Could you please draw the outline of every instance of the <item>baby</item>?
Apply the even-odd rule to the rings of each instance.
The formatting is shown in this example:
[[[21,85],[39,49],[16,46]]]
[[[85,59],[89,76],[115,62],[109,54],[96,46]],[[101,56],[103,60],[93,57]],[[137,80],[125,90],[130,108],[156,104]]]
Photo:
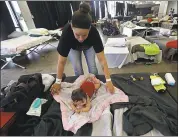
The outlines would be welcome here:
[[[90,110],[91,106],[90,99],[88,95],[84,92],[83,91],[83,90],[79,88],[80,89],[73,90],[71,97],[72,101],[72,103],[70,105],[73,111],[75,111],[77,113],[84,112],[88,112]]]
[[[90,101],[94,93],[99,89],[100,85],[100,81],[94,76],[90,77],[87,77],[83,82],[82,80],[80,88],[73,91],[71,96],[72,102],[70,105],[73,110],[77,113],[84,112],[88,112],[90,110],[91,106],[91,105]]]

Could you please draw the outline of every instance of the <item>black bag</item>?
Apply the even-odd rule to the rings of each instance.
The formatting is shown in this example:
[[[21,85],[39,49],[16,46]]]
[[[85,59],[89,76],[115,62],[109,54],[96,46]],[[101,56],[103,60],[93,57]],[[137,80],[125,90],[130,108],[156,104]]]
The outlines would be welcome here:
[[[1,96],[1,109],[3,109],[5,111],[10,111],[21,112],[19,111],[27,112],[31,105],[34,99],[38,97],[40,98],[43,93],[44,87],[45,87],[42,82],[42,77],[40,73],[35,73],[37,74],[25,75],[21,76],[16,83],[12,84],[10,88],[8,89],[10,90],[6,95],[5,94],[3,99]],[[0,90],[3,92],[4,88]]]

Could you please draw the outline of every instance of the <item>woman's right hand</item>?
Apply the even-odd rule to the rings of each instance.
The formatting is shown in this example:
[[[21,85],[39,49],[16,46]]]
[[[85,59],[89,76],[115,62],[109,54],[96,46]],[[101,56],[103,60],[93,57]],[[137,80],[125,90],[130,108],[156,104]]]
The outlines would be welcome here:
[[[52,95],[56,94],[60,94],[59,93],[61,89],[61,84],[54,83],[51,87],[50,92],[51,90]]]

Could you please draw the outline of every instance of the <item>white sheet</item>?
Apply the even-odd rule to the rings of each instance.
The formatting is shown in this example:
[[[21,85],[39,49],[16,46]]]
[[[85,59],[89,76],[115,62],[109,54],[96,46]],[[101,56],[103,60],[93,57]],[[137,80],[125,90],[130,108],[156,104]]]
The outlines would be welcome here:
[[[121,68],[126,60],[127,57],[129,53],[128,47],[105,47],[104,50],[105,55],[108,65],[109,68],[117,68],[115,67]]]
[[[107,107],[103,112],[100,118],[101,119],[99,119],[96,121],[92,123],[92,132],[91,136],[112,136],[112,132],[111,128],[112,130],[113,117],[112,113],[110,111],[110,107]]]
[[[35,46],[43,43],[53,38],[50,36],[33,37],[31,37],[27,35],[23,35],[23,36],[17,38],[1,41],[1,55],[5,55],[18,54],[22,52],[23,50],[31,48]]]

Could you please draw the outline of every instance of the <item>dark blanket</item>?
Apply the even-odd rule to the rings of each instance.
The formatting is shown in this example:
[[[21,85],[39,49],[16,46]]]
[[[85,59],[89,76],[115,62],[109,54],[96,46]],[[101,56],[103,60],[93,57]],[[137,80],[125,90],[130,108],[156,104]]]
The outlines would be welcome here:
[[[177,104],[170,95],[167,90],[163,93],[157,93],[152,86],[149,78],[150,74],[144,74],[133,74],[139,76],[139,75],[144,77],[144,81],[138,81],[134,82],[130,80],[126,79],[132,74],[119,75],[115,74],[111,76],[112,78],[113,84],[117,87],[122,89],[129,97],[129,103],[116,103],[111,105],[111,108],[112,112],[116,109],[118,109],[122,107],[127,107],[130,109],[124,113],[123,117],[123,121],[124,131],[129,135],[142,135],[148,132],[154,128],[155,128],[160,131],[163,135],[178,135],[178,113]]]
[[[60,104],[58,103],[54,100],[53,102],[46,113],[42,116],[40,121],[38,125],[33,128],[33,134],[31,135],[36,136],[66,136],[73,135],[73,133],[69,132],[64,130],[63,127],[61,115],[60,108]]]
[[[178,118],[177,109],[170,106],[168,106],[164,104],[159,104],[155,99],[147,97],[141,96],[143,97],[137,96],[130,96],[129,99],[129,105],[133,104],[133,106],[128,109],[123,115],[123,128],[125,132],[129,135],[135,136],[142,135],[146,134],[154,128],[161,132],[162,134],[166,136],[173,135],[177,135],[178,133]]]

